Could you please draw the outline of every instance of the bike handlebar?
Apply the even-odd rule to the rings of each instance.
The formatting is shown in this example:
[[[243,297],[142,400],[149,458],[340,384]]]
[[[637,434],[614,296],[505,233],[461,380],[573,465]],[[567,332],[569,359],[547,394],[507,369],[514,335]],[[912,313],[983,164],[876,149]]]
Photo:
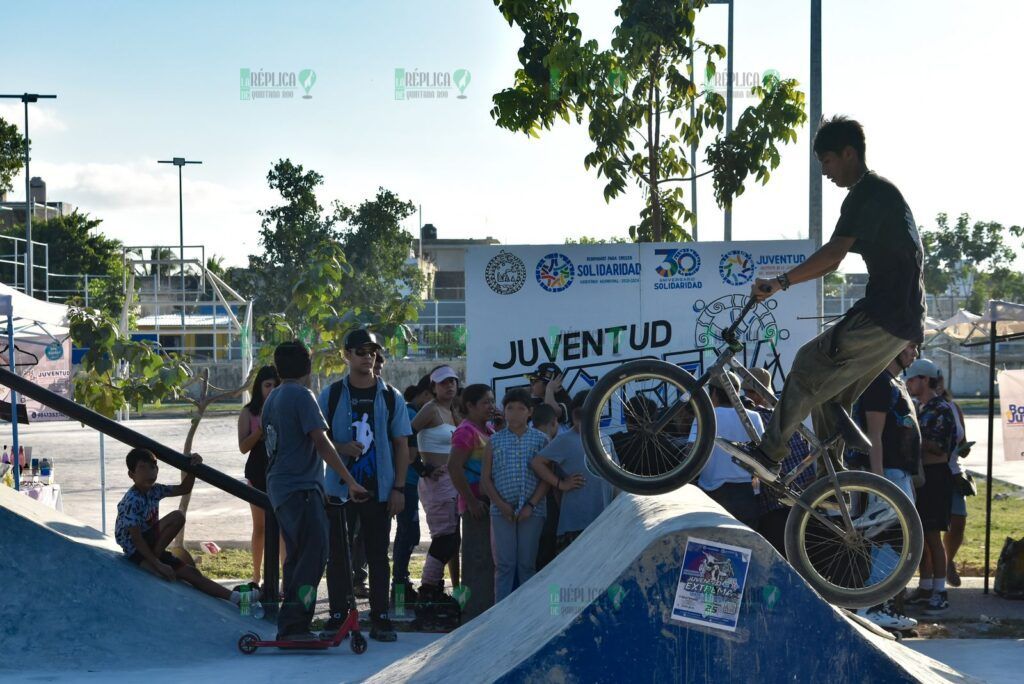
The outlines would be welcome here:
[[[758,303],[757,299],[751,296],[731,325],[727,328],[723,329],[721,335],[723,340],[729,343],[734,341],[736,330],[746,316],[754,307]]]

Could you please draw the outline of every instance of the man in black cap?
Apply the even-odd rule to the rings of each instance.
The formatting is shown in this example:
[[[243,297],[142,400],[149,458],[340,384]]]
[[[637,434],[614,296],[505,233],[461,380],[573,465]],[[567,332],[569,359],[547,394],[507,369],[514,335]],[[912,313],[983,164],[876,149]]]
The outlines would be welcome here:
[[[539,365],[536,370],[527,375],[530,385],[531,396],[535,405],[548,404],[554,409],[559,422],[568,425],[570,418],[568,407],[570,398],[562,386],[564,374],[556,363],[546,362]]]
[[[339,453],[346,459],[355,480],[371,494],[368,501],[349,501],[346,505],[359,520],[369,571],[371,624],[370,637],[380,641],[393,641],[397,638],[388,617],[389,577],[388,551],[391,519],[403,510],[405,502],[404,484],[409,463],[407,438],[412,432],[404,397],[375,374],[374,365],[383,346],[377,334],[359,328],[347,334],[344,344],[344,357],[349,370],[348,374],[322,391],[318,401],[330,427],[332,439]],[[340,522],[341,506],[329,506],[331,525],[331,550],[327,571],[331,618],[327,628],[338,627],[347,609],[346,601],[349,568],[345,558]],[[344,501],[349,498],[347,488],[333,478],[326,478],[325,489],[331,501]]]

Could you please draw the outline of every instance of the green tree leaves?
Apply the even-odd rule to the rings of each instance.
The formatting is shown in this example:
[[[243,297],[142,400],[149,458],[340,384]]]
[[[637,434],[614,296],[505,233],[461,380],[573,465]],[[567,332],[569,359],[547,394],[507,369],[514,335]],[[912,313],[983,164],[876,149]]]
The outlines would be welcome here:
[[[18,131],[17,126],[0,118],[0,194],[11,191],[13,187],[13,179],[21,169],[24,163],[25,139]]]
[[[721,46],[695,39],[696,15],[708,6],[706,0],[621,0],[615,15],[620,19],[609,50],[600,50],[595,40],[584,41],[569,0],[493,0],[507,22],[523,31],[523,44],[517,54],[522,67],[515,72],[513,85],[493,95],[492,117],[499,127],[537,137],[559,120],[581,124],[586,116],[587,129],[595,149],[584,157],[584,166],[606,180],[603,195],[607,202],[623,194],[631,184],[639,187],[646,201],[638,223],[628,230],[635,241],[687,240],[695,217],[687,208],[682,184],[692,173],[688,152],[691,143],[701,144],[707,134],[715,137],[707,149],[706,160],[713,170],[716,201],[726,207],[740,193],[749,174],[764,184],[781,161],[777,144],[796,141],[796,128],[805,123],[804,98],[795,81],[767,73],[762,85],[753,89],[760,103],[743,111],[732,134],[724,137],[726,100],[712,89],[696,85],[689,61],[706,62],[702,82],[712,79],[727,51]]]

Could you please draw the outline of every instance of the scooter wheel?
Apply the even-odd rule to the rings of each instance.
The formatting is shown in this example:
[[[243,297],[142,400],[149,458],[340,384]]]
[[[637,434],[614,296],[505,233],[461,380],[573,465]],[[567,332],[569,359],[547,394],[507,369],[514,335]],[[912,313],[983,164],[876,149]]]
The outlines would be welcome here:
[[[238,644],[238,649],[244,654],[251,654],[256,652],[257,648],[257,643],[260,639],[259,635],[253,632],[249,632],[240,637]]]
[[[355,654],[363,654],[367,649],[367,642],[364,636],[360,632],[356,631],[351,633],[351,639],[350,643],[351,649]]]

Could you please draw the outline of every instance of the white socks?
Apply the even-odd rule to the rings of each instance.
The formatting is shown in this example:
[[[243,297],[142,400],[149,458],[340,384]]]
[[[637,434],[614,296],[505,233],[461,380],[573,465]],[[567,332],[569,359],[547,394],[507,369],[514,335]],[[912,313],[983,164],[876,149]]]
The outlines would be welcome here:
[[[946,591],[945,586],[946,581],[944,577],[942,578],[933,578],[932,583],[932,587],[934,592],[942,592]]]
[[[933,590],[933,580],[930,578],[922,578],[919,582],[919,587],[924,590]]]

